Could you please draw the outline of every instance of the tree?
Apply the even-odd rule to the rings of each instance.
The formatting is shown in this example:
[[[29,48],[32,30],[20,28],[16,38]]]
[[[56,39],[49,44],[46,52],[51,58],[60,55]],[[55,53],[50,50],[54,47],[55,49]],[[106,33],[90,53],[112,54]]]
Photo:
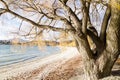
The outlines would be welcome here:
[[[100,78],[102,78],[110,75],[111,71],[112,68],[120,53],[120,13],[119,15],[120,9],[120,1],[118,0],[91,0],[42,0],[44,1],[36,0],[10,0],[8,1],[0,0],[1,4],[5,5],[4,6],[3,8],[0,8],[0,14],[10,13],[16,17],[20,18],[21,20],[29,23],[35,27],[39,29],[37,33],[38,36],[40,32],[44,30],[49,30],[68,33],[72,36],[76,42],[76,46],[79,52],[82,56],[82,60],[84,64],[84,66],[85,80],[97,80]],[[87,27],[91,27],[94,28],[94,19],[98,20],[97,22],[100,22],[100,34],[96,35],[94,31]],[[25,17],[22,13],[26,13],[38,15],[37,19],[32,19],[29,17]],[[102,22],[101,23],[98,19],[98,15],[102,10],[106,12],[103,16]],[[95,45],[95,49],[91,49],[91,45],[88,38],[90,38]],[[61,23],[65,26],[57,26],[57,23]],[[90,16],[94,15],[93,16],[93,17]]]

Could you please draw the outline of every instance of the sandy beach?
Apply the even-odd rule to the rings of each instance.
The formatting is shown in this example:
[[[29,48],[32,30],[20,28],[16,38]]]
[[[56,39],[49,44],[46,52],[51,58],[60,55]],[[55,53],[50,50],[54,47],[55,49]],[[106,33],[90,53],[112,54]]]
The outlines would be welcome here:
[[[82,76],[78,76],[81,75],[83,75],[81,59],[80,54],[78,54],[77,49],[73,47],[68,47],[70,48],[66,48],[66,50],[65,50],[60,53],[46,57],[41,59],[42,58],[37,58],[22,62],[1,67],[0,70],[0,80],[82,80]],[[120,68],[119,64],[118,66],[114,66],[114,72],[113,76],[114,74],[116,75],[117,73],[119,77],[120,75],[118,70],[116,74],[115,70],[117,70],[119,66],[119,68]],[[119,62],[120,61],[116,62],[119,63]],[[113,80],[115,79],[110,79]],[[111,78],[113,78],[112,76]]]
[[[48,78],[52,77],[49,80],[55,80],[56,79],[51,79],[53,78],[54,78],[53,75],[51,76],[51,74],[56,71],[59,72],[60,72],[59,70],[68,71],[69,69],[68,70],[64,70],[67,69],[70,65],[64,65],[67,63],[73,63],[71,59],[72,58],[74,58],[76,56],[81,56],[78,53],[76,48],[68,47],[70,48],[66,48],[66,50],[65,50],[60,53],[46,57],[41,59],[42,58],[37,58],[30,60],[14,64],[8,65],[1,67],[0,68],[0,80],[43,80],[41,79],[46,80],[47,80],[49,79]],[[71,67],[70,66],[70,71],[72,72],[71,73],[75,72],[71,70],[71,69],[73,67]],[[75,65],[74,64],[73,68],[76,68],[76,65],[80,65],[78,64],[77,64]],[[62,68],[61,69],[57,70],[58,68]],[[72,75],[68,76],[71,77],[71,76]],[[61,66],[63,67],[60,67]],[[59,76],[59,73],[58,74]],[[61,76],[61,73],[60,74]]]

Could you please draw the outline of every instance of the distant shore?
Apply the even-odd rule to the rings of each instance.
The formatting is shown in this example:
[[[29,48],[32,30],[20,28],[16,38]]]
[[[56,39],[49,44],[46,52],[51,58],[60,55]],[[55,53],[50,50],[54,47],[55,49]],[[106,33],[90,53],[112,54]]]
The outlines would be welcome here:
[[[75,46],[75,42],[73,40],[63,41],[59,42],[55,41],[49,41],[51,40],[47,41],[46,40],[44,41],[31,41],[27,40],[29,41],[23,40],[19,39],[21,40],[17,39],[19,40],[10,39],[12,40],[0,40],[0,45],[38,45],[39,47],[39,45],[43,46],[47,45],[45,46],[59,46],[57,45],[64,46]]]

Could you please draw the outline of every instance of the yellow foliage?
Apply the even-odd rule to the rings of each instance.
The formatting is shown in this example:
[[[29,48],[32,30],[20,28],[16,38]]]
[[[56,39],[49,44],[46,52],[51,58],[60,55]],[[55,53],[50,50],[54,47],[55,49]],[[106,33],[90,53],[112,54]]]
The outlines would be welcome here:
[[[111,0],[111,3],[110,3],[112,7],[116,8],[116,9],[120,10],[120,3],[119,3],[115,0]]]
[[[38,46],[40,50],[44,50],[45,44],[46,46],[45,41],[44,43],[41,37],[39,37],[37,41]]]
[[[58,45],[63,46],[75,46],[75,41],[66,41],[64,42],[60,42],[60,44]]]
[[[19,39],[15,38],[12,40],[12,44],[15,45],[19,43]]]

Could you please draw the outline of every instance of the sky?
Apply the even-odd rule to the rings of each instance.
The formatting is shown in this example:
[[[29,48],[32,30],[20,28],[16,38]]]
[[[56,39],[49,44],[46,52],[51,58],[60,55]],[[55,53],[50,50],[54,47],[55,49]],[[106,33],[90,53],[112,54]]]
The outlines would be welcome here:
[[[0,16],[0,40],[5,40],[3,39],[7,40],[5,39],[11,39],[15,36],[13,34],[9,34],[12,32],[17,30],[19,28],[15,25],[17,25],[17,23],[14,23],[17,21],[14,22],[12,21],[4,15]]]
[[[0,17],[0,40],[7,40],[15,38],[18,38],[25,39],[25,37],[22,37],[16,34],[13,33],[16,32],[21,32],[19,33],[24,34],[25,31],[27,33],[29,30],[30,32],[31,26],[29,23],[25,22],[23,22],[21,29],[21,31],[19,31],[19,27],[21,22],[21,20],[17,18],[13,18],[15,17],[9,14],[5,14],[1,16]],[[45,34],[43,35],[46,36],[42,39],[47,40],[51,39],[55,40],[52,38],[56,37],[52,35],[55,35],[55,33],[51,31],[50,32],[48,31],[44,31]]]
[[[8,13],[7,14],[1,15],[0,18],[0,40],[14,39],[12,38],[16,37],[20,37],[18,35],[14,34],[11,33],[13,32],[18,32],[19,31],[19,27],[20,23],[21,20],[17,18],[13,18],[15,17],[13,16]],[[51,32],[51,34],[47,33],[45,35],[45,39],[51,39],[55,36],[51,35],[56,33]],[[101,10],[100,15],[101,20],[102,20],[104,12],[103,10],[102,12]],[[30,27],[28,30],[28,27],[23,27],[22,30],[26,31],[24,30],[29,31]],[[25,21],[23,26],[29,26],[27,22],[26,24]],[[100,28],[98,24],[97,30],[100,30]],[[1,4],[0,7],[2,7]],[[94,23],[96,23],[95,20]]]

